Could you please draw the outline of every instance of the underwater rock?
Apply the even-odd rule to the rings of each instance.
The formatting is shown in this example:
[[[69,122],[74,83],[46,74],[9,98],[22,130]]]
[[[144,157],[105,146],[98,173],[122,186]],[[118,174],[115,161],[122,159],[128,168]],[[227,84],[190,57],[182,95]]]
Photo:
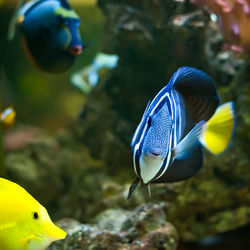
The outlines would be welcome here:
[[[167,222],[163,208],[163,205],[147,204],[138,207],[132,212],[120,210],[108,210],[98,215],[95,219],[96,224],[92,225],[85,225],[71,219],[63,219],[57,223],[67,232],[67,238],[63,241],[58,242],[49,247],[50,250],[69,249],[110,249],[119,250],[132,249],[136,250],[149,249],[160,249],[173,250],[177,248],[178,237],[175,229],[171,224]]]

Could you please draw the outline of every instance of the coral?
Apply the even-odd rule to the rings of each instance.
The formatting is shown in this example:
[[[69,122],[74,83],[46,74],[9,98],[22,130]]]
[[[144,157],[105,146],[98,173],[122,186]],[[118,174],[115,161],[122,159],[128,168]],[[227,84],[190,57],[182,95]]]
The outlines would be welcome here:
[[[250,23],[250,0],[190,0],[190,2],[199,5],[204,5],[208,7],[209,11],[217,15],[217,22],[224,36],[226,42],[225,47],[237,53],[241,53],[250,52],[250,36],[248,31]]]

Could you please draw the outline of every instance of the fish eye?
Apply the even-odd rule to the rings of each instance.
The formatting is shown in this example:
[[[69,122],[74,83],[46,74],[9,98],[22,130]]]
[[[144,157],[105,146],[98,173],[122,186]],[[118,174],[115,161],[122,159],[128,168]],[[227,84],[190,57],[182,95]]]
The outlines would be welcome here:
[[[39,220],[39,216],[38,212],[33,212],[33,219],[37,220],[38,218]]]

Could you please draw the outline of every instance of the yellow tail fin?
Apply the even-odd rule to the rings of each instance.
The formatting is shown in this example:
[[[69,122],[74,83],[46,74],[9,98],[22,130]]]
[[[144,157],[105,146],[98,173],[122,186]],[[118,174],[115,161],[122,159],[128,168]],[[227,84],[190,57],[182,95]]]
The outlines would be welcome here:
[[[233,102],[228,102],[218,107],[216,111],[212,117],[205,125],[206,127],[203,132],[199,139],[203,146],[205,147],[214,154],[219,154],[223,152],[227,147],[228,146],[231,139],[233,133],[235,120],[234,117],[234,111]]]

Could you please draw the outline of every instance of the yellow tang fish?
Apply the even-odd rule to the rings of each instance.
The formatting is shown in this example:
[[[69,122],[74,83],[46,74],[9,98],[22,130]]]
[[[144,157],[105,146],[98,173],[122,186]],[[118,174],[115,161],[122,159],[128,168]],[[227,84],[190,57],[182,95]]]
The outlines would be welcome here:
[[[0,119],[5,129],[11,128],[14,124],[15,122],[16,114],[15,110],[11,107],[10,107],[6,109],[1,113],[0,114]]]
[[[45,208],[37,201],[24,189],[16,183],[0,178],[0,250],[42,250],[49,246],[53,242],[57,240],[63,239],[66,237],[66,233],[54,224],[51,220]]]

